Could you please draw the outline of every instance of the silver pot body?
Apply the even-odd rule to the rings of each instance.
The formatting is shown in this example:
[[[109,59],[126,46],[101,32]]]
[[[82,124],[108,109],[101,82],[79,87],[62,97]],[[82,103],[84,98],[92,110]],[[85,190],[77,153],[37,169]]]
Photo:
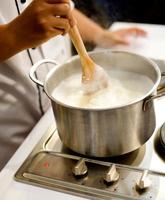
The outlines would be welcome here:
[[[62,80],[75,73],[81,73],[80,61],[78,56],[73,57],[67,62],[61,65],[57,65],[47,76],[45,81],[44,88],[48,96],[50,97],[53,109],[58,131],[59,136],[64,145],[76,152],[89,156],[100,157],[115,156],[124,154],[136,150],[146,142],[151,136],[155,128],[155,114],[153,101],[151,97],[154,96],[161,78],[160,70],[157,65],[150,60],[138,55],[126,52],[120,52],[106,50],[99,52],[91,52],[90,55],[95,62],[107,70],[112,67],[112,68],[124,70],[143,74],[150,78],[153,82],[153,87],[143,96],[130,104],[115,108],[101,109],[90,109],[76,108],[63,104],[51,96],[54,89]]]

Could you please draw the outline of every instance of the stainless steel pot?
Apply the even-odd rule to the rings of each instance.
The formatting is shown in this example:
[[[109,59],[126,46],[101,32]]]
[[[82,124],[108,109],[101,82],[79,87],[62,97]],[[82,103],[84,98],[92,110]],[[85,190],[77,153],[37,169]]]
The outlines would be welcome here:
[[[30,76],[33,81],[43,87],[46,93],[51,100],[52,105],[59,135],[63,143],[72,150],[79,153],[90,156],[103,157],[121,155],[132,151],[138,148],[146,142],[151,136],[155,128],[155,116],[153,100],[161,96],[165,95],[163,92],[161,86],[161,92],[157,93],[157,89],[160,82],[161,76],[160,70],[156,64],[147,58],[132,53],[106,50],[98,52],[91,52],[90,55],[94,61],[107,70],[112,67],[117,70],[119,69],[139,73],[147,76],[154,82],[153,87],[149,89],[148,93],[144,94],[141,98],[137,99],[129,104],[115,108],[103,109],[88,109],[71,107],[60,102],[51,95],[54,89],[62,80],[75,73],[81,73],[80,60],[78,56],[73,57],[67,62],[60,65],[56,65],[55,61],[47,59],[45,60],[41,60],[32,67],[30,72]],[[35,71],[43,63],[51,63],[57,66],[51,70],[46,77],[44,84],[35,77]]]

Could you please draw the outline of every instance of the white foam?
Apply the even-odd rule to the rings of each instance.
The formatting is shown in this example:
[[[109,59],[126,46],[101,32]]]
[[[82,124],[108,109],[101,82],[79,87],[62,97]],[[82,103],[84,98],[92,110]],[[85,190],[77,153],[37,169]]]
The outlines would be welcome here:
[[[147,77],[143,75],[131,72],[119,71],[112,71],[108,74],[110,74],[109,78],[108,87],[107,87],[96,92],[91,94],[86,94],[84,93],[81,81],[81,74],[77,74],[70,77],[62,81],[54,90],[52,96],[59,101],[63,103],[74,107],[89,108],[110,108],[119,106],[127,104],[141,97],[148,92],[153,87],[153,83],[152,80]]]

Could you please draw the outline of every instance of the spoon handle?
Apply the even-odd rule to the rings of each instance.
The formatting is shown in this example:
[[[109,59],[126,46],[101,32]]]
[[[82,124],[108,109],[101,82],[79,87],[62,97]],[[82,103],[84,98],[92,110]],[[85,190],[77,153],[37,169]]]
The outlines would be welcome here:
[[[77,27],[77,25],[75,25],[70,29],[69,34],[71,39],[81,59],[85,59],[86,56],[88,56],[86,49],[82,40],[81,36]]]
[[[72,41],[80,57],[82,68],[82,82],[86,82],[85,81],[93,79],[93,75],[95,67],[95,64],[88,54],[85,47],[81,37],[78,29],[76,25],[70,29],[69,34]]]

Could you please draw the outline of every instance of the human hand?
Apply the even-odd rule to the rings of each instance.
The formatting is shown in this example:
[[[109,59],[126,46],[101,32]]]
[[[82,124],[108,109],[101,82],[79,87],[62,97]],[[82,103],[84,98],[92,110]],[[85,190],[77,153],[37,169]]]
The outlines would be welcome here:
[[[105,30],[105,29],[101,31],[95,40],[96,41],[96,45],[106,48],[111,47],[115,45],[121,44],[122,45],[128,45],[130,44],[129,37],[135,37],[136,40],[136,37],[145,37],[147,36],[147,32],[144,30],[140,28],[132,27],[133,28],[128,28],[120,29],[115,31],[111,31]]]
[[[69,0],[33,0],[31,4],[25,9],[23,13],[8,24],[7,23],[8,33],[10,33],[11,38],[10,36],[9,38],[10,42],[20,50],[18,51],[28,48],[35,47],[39,45],[53,37],[62,34],[64,34],[69,31],[70,27],[74,25],[74,21],[73,20],[70,16],[71,8],[69,2]]]

